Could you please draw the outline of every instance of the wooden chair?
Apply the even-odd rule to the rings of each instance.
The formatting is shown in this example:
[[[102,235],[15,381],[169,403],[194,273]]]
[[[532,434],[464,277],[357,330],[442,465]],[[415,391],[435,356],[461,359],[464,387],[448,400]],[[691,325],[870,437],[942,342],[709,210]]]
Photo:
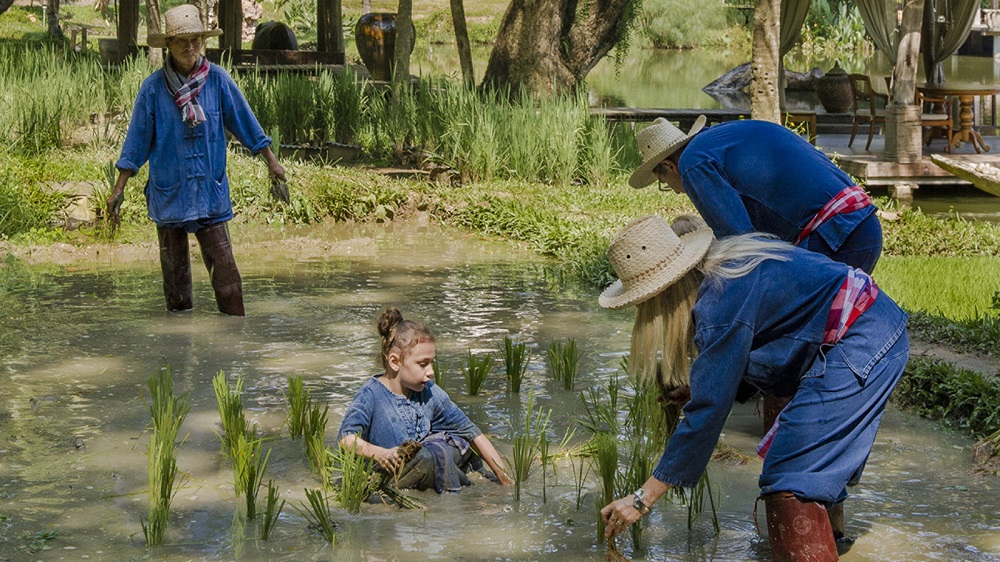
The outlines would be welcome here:
[[[868,136],[865,151],[869,150],[876,126],[880,125],[884,126],[885,120],[885,107],[888,101],[888,95],[874,91],[870,78],[866,75],[860,74],[848,74],[852,91],[853,101],[852,106],[853,118],[852,131],[848,146],[851,147],[856,136],[859,125],[863,123],[868,124]]]
[[[934,133],[939,128],[944,129],[947,144],[944,151],[950,154],[953,140],[953,120],[950,100],[946,97],[933,97],[924,95],[918,91],[916,95],[916,102],[921,108],[921,125],[924,130],[923,137],[925,145],[929,146],[934,137]]]

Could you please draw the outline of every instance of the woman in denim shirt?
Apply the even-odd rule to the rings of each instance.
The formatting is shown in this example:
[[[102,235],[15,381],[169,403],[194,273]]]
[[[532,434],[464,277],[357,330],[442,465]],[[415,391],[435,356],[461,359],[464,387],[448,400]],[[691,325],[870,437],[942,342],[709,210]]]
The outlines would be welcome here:
[[[285,172],[270,148],[271,139],[266,136],[238,87],[225,70],[207,61],[202,53],[206,37],[222,34],[220,30],[204,30],[197,7],[186,3],[165,12],[165,33],[149,35],[149,47],[167,47],[169,51],[162,68],[145,79],[137,96],[120,158],[115,165],[120,173],[107,202],[108,215],[113,224],[117,224],[127,182],[148,160],[149,178],[145,188],[148,216],[156,223],[166,306],[169,311],[191,310],[193,303],[188,234],[194,232],[210,276],[218,308],[225,314],[240,316],[245,314],[241,279],[233,254],[227,224],[233,214],[226,168],[227,130],[254,154],[264,155],[272,181],[285,179]]]
[[[687,217],[672,228],[658,215],[636,220],[613,240],[608,255],[620,279],[601,295],[599,304],[610,309],[638,305],[630,363],[638,376],[657,378],[657,357],[662,357],[660,385],[668,392],[689,383],[690,394],[681,419],[651,477],[632,496],[614,501],[602,510],[611,537],[646,513],[651,505],[673,486],[694,487],[704,471],[743,381],[768,395],[794,396],[759,449],[764,460],[759,484],[766,507],[770,540],[775,560],[837,560],[838,546],[849,547],[849,541],[838,543],[826,508],[845,500],[847,482],[860,475],[872,447],[884,408],[906,365],[909,349],[905,313],[862,271],[763,235],[749,234],[717,240],[700,219]]]
[[[465,474],[471,468],[481,468],[480,458],[486,462],[499,482],[506,485],[511,483],[498,454],[491,442],[448,396],[446,392],[432,382],[435,353],[434,337],[423,324],[404,319],[397,308],[388,308],[378,319],[378,330],[382,339],[380,361],[386,371],[369,379],[356,394],[346,412],[338,433],[340,447],[354,447],[362,456],[373,459],[385,472],[396,475],[396,485],[401,488],[434,489],[439,493],[443,491],[459,491],[461,486],[471,484]],[[398,448],[408,441],[416,441],[422,445],[413,460],[402,459]]]

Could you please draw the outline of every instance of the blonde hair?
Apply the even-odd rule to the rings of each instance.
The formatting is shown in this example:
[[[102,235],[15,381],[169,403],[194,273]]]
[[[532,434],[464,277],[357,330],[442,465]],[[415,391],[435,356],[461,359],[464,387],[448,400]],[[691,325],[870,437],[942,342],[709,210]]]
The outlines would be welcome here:
[[[383,368],[388,369],[388,357],[394,350],[402,360],[415,345],[422,343],[435,343],[434,336],[423,323],[404,319],[399,309],[391,306],[382,312],[377,323],[377,328],[381,338],[381,352],[379,358],[379,363]]]
[[[699,288],[703,282],[721,283],[725,279],[734,279],[747,274],[764,261],[770,259],[785,261],[789,259],[786,254],[792,246],[769,235],[754,233],[713,241],[705,255],[696,267],[656,295],[637,305],[637,314],[632,334],[629,371],[643,382],[657,382],[662,390],[666,391],[690,384],[690,366],[697,354],[694,342],[695,328],[691,313],[696,301]],[[678,218],[671,226],[679,236],[705,226],[699,217],[685,215]]]

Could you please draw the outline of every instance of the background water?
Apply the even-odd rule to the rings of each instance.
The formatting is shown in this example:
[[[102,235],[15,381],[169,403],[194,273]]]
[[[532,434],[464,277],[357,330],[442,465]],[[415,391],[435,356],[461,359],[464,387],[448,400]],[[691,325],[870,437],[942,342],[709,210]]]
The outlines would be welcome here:
[[[600,560],[605,548],[596,538],[596,480],[592,472],[585,478],[579,510],[571,463],[563,458],[549,475],[545,502],[538,472],[529,479],[520,502],[513,502],[512,491],[479,478],[459,495],[418,494],[427,511],[401,511],[387,506],[365,506],[357,516],[335,509],[339,543],[330,547],[310,532],[300,510],[305,490],[320,485],[308,466],[301,443],[288,439],[283,394],[290,376],[301,376],[312,394],[331,406],[326,441],[331,444],[348,401],[375,369],[375,317],[385,305],[401,306],[406,316],[426,321],[436,333],[445,389],[507,456],[531,392],[539,406],[552,410],[552,441],[558,441],[583,415],[579,391],[604,388],[628,346],[631,312],[599,309],[595,290],[567,283],[547,271],[544,264],[514,247],[432,227],[328,225],[280,233],[233,232],[248,299],[246,319],[218,316],[203,268],[195,262],[195,311],[181,314],[164,313],[156,260],[34,268],[3,297],[0,332],[0,559],[23,560],[398,560]],[[890,408],[863,480],[847,503],[848,531],[860,538],[845,560],[1000,560],[1000,499],[995,480],[970,473],[969,439]],[[769,560],[769,550],[752,519],[759,461],[740,466],[712,463],[710,470],[719,500],[720,534],[703,515],[689,531],[685,507],[659,503],[651,513],[642,544],[620,541],[624,553],[646,560]],[[257,541],[255,528],[234,517],[242,501],[233,495],[230,462],[220,453],[218,416],[211,380],[218,371],[244,379],[243,404],[249,418],[261,428],[272,451],[266,477],[273,478],[288,503],[270,541]],[[190,391],[192,409],[183,427],[178,465],[186,477],[175,498],[166,546],[146,553],[140,523],[146,514],[147,379],[167,363],[173,369],[176,391]],[[532,357],[521,395],[507,395],[500,364],[494,370],[479,397],[469,397],[459,368],[468,353],[496,350],[505,335],[528,344]],[[573,337],[584,353],[574,392],[553,383],[544,362],[549,343]],[[723,435],[723,443],[749,453],[763,432],[750,404],[735,408]],[[44,552],[29,548],[38,533],[56,533]]]

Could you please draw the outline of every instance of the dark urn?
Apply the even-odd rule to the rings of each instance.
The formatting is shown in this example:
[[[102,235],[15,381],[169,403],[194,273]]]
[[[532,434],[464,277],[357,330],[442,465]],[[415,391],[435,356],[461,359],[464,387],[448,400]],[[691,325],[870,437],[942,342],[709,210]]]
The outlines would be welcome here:
[[[363,62],[374,80],[391,81],[394,59],[396,32],[396,13],[369,13],[361,16],[355,27],[355,40],[358,50]]]
[[[818,99],[827,113],[841,113],[848,112],[852,106],[853,96],[848,75],[839,65],[839,61],[836,61],[834,67],[817,80],[816,88]]]

